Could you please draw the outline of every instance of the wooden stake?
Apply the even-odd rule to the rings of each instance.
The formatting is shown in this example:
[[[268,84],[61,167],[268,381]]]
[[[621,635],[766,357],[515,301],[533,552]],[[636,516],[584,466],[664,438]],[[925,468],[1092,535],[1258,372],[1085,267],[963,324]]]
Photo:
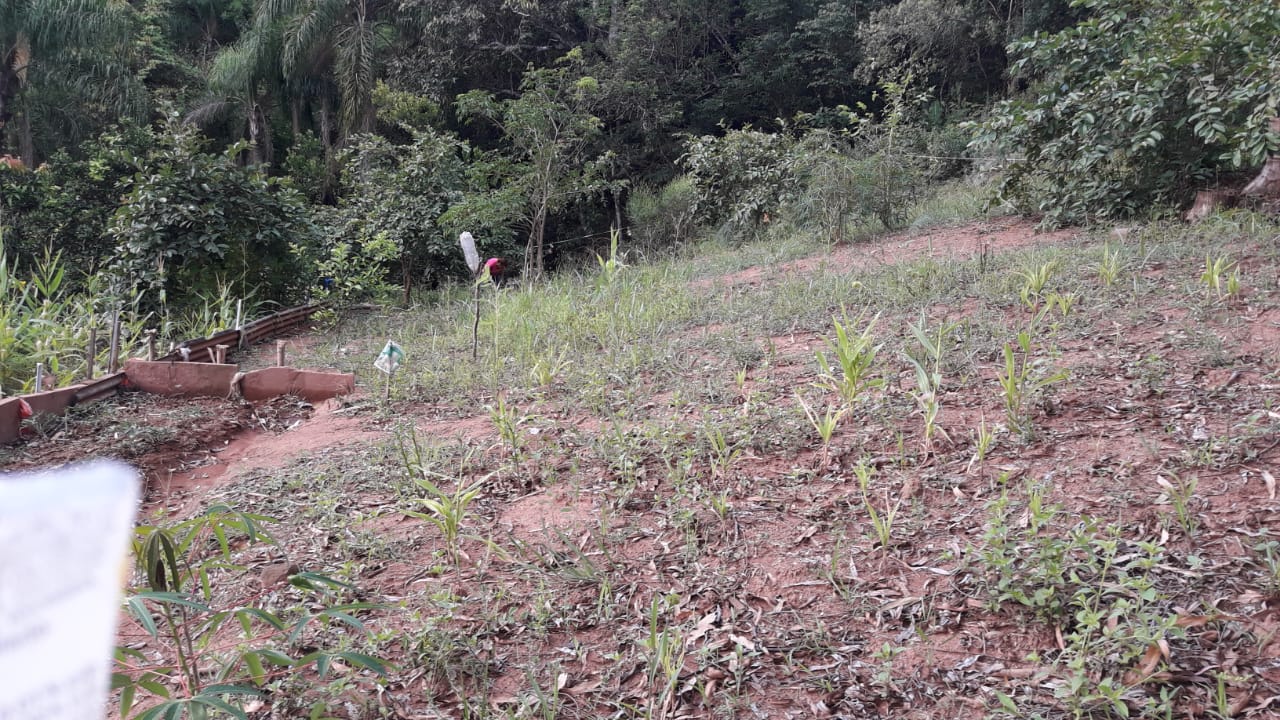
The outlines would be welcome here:
[[[384,392],[384,401],[389,401],[391,388],[392,377],[394,374],[394,368],[391,372],[387,373],[387,377]]]
[[[117,309],[113,314],[110,341],[110,348],[108,362],[108,374],[114,374],[118,368],[118,358],[120,342],[120,311]]]
[[[95,373],[96,351],[96,326],[91,325],[89,332],[89,336],[88,345],[86,349],[86,359],[87,376],[89,380],[94,379]]]
[[[473,362],[478,358],[478,327],[480,319],[480,287],[477,282],[474,286],[474,312],[473,335]]]
[[[226,362],[227,351],[230,346],[223,344],[219,344],[215,346],[215,362],[218,364],[225,364]]]
[[[43,392],[44,390],[43,386],[44,382],[44,363],[37,363],[35,370],[35,385],[34,392]]]
[[[156,335],[157,331],[154,329],[148,329],[146,332],[147,352],[146,359],[149,361],[154,361],[156,357]]]
[[[285,356],[286,340],[276,340],[276,365],[282,367],[285,365]]]

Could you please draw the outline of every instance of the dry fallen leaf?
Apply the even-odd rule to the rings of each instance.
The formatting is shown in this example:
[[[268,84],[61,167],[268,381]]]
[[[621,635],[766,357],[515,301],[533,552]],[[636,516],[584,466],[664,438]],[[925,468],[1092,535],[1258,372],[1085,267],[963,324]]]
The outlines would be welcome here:
[[[1274,476],[1267,470],[1262,470],[1260,474],[1266,486],[1267,490],[1268,498],[1272,500],[1276,500],[1276,481]]]

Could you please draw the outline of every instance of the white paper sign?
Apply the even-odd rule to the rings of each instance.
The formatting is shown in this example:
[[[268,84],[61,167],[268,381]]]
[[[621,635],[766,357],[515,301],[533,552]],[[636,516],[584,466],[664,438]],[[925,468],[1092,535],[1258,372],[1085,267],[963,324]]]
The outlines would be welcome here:
[[[128,540],[136,512],[137,474],[121,463],[97,462],[38,474],[0,475],[0,720],[101,720],[105,713],[124,565],[127,560]]]

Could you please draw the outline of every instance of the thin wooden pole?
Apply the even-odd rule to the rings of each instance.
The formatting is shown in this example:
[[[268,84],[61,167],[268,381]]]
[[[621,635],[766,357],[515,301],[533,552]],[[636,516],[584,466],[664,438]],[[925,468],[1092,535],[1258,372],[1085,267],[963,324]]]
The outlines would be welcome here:
[[[120,312],[118,309],[113,313],[112,320],[112,325],[110,341],[110,354],[108,360],[108,374],[114,374],[118,368],[118,358],[120,342]]]
[[[286,340],[277,340],[276,345],[276,365],[281,367],[285,365],[285,356]]]
[[[94,379],[95,373],[96,351],[96,325],[91,325],[89,329],[89,338],[86,350],[86,359],[87,376],[89,380]]]
[[[480,319],[480,287],[477,282],[474,286],[474,312],[473,335],[473,362],[478,358],[478,327]]]

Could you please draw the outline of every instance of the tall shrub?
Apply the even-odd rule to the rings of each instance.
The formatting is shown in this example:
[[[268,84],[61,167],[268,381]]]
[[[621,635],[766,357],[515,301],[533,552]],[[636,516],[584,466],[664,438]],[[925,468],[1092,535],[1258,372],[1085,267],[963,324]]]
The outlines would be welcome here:
[[[1268,130],[1268,122],[1280,109],[1280,5],[1273,0],[1076,0],[1091,18],[1061,33],[1037,36],[1010,46],[1019,56],[1014,70],[1039,80],[1027,96],[1001,103],[980,127],[976,145],[980,153],[1007,156],[1003,193],[1026,210],[1042,211],[1051,223],[1077,222],[1092,216],[1107,218],[1132,215],[1155,205],[1179,203],[1218,174],[1259,165],[1280,146],[1280,137]]]

